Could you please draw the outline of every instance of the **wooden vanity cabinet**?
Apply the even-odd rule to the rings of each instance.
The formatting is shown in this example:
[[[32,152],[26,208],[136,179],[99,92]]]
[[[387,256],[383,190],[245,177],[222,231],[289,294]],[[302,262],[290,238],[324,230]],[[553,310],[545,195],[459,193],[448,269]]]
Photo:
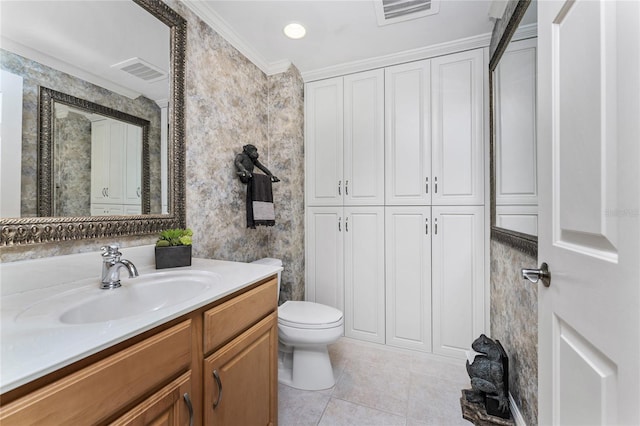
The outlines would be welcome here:
[[[203,370],[204,402],[204,425],[277,425],[277,353],[278,347],[277,324],[277,280],[272,280],[259,287],[255,288],[204,313],[204,340],[205,356]]]
[[[277,424],[277,280],[271,278],[215,302],[70,366],[2,395],[0,402],[0,422],[1,426],[94,424],[183,426],[194,425]],[[218,372],[223,391],[213,383],[213,369]],[[212,407],[213,397],[220,399],[217,408]]]

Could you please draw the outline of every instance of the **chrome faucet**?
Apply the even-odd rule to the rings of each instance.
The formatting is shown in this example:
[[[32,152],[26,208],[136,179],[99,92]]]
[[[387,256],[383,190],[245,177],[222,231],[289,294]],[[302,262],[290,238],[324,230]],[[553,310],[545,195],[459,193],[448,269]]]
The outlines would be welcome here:
[[[133,263],[125,259],[119,258],[122,254],[119,250],[119,245],[113,244],[101,248],[103,261],[102,266],[101,284],[100,289],[114,289],[121,286],[119,274],[119,270],[124,267],[128,270],[130,279],[139,276],[137,269]]]

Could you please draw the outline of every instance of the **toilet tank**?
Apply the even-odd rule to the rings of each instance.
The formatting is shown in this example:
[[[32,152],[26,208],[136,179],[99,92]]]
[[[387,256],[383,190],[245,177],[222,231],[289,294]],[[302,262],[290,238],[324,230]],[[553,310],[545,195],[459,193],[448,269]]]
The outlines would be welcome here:
[[[250,263],[268,265],[273,266],[282,267],[282,262],[280,259],[270,258],[263,258],[252,262]],[[280,271],[276,274],[278,275],[277,280],[277,290],[278,300],[280,295],[281,275],[281,271]]]

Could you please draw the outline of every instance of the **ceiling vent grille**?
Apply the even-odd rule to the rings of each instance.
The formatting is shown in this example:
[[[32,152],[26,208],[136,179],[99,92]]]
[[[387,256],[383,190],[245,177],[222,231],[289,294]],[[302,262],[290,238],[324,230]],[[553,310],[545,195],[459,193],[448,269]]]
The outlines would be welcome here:
[[[378,24],[381,26],[423,17],[439,13],[439,0],[376,0],[374,3],[378,20]]]
[[[113,68],[119,69],[145,81],[151,83],[167,78],[167,73],[159,68],[137,57],[112,65]]]

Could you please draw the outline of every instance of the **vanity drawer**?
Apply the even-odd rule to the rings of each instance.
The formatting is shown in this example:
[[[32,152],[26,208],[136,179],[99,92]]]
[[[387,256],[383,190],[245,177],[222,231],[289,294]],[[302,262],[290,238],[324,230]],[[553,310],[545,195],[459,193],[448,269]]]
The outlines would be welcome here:
[[[204,353],[207,354],[238,335],[273,311],[277,309],[277,280],[274,278],[251,290],[213,308],[204,313]]]
[[[125,407],[128,403],[156,389],[178,373],[189,368],[191,360],[191,320],[187,320],[158,334],[93,364],[2,407],[0,411],[0,422],[3,426],[33,424],[43,425],[78,424],[95,424],[103,421]]]

